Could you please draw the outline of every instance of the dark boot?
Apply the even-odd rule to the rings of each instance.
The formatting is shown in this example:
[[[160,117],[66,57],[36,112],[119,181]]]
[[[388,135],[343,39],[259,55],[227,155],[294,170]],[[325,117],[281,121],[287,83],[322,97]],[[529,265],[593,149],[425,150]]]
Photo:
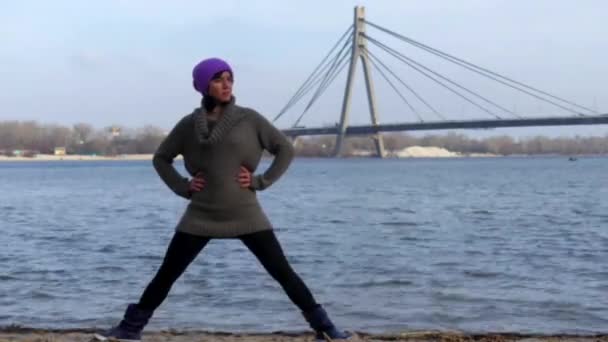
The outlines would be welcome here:
[[[305,318],[315,332],[315,337],[317,341],[334,341],[349,340],[353,335],[347,332],[338,330],[334,324],[332,323],[323,307],[319,305],[312,310],[307,312],[302,312]]]
[[[103,333],[94,335],[95,339],[102,341],[110,341],[139,342],[141,339],[141,333],[143,329],[148,322],[154,312],[138,308],[136,304],[129,304],[124,315],[124,317],[118,325]]]

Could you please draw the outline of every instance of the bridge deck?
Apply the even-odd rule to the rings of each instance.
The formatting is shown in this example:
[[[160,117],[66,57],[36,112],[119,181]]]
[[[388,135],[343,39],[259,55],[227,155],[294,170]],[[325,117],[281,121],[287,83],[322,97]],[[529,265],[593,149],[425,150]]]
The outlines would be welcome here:
[[[346,130],[346,135],[366,135],[381,132],[409,131],[422,130],[470,129],[480,129],[514,127],[553,126],[585,125],[608,124],[608,114],[593,116],[561,117],[530,118],[522,119],[500,119],[477,120],[455,121],[445,121],[410,123],[382,124],[375,126],[369,125],[349,126]],[[283,133],[291,137],[314,135],[334,135],[338,134],[338,126],[332,127],[324,127],[298,128],[282,129]]]

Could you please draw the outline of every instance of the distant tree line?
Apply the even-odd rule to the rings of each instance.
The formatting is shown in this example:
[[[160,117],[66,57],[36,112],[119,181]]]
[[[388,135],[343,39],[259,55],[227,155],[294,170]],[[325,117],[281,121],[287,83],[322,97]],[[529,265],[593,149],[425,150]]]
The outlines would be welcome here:
[[[437,147],[444,148],[450,151],[467,155],[472,154],[519,155],[531,155],[554,154],[570,155],[591,154],[608,154],[608,135],[601,137],[574,137],[570,138],[562,137],[552,138],[540,136],[518,139],[508,136],[499,136],[477,139],[461,134],[451,133],[440,135],[429,135],[418,137],[405,133],[397,133],[383,134],[385,149],[389,152],[396,152],[412,146]],[[299,138],[297,149],[298,154],[302,156],[330,156],[333,152],[336,137],[328,136],[318,136],[320,137]],[[345,140],[343,154],[348,155],[354,155],[362,151],[373,151],[375,147],[372,139],[368,137],[350,137]]]
[[[56,125],[41,124],[33,121],[5,121],[0,123],[0,149],[6,156],[21,150],[24,154],[53,154],[56,148],[65,148],[68,154],[97,155],[142,154],[153,153],[164,137],[164,130],[153,126],[148,126],[135,130],[130,130],[117,126],[108,127],[103,129],[96,129],[85,123],[78,123],[71,127]]]
[[[65,148],[68,154],[99,155],[142,154],[153,153],[164,137],[166,132],[159,127],[149,126],[133,129],[116,126],[97,129],[86,123],[79,123],[70,127],[66,126],[39,123],[32,121],[0,121],[0,152],[10,156],[17,150],[32,154],[53,154],[57,147]],[[502,155],[523,155],[556,154],[572,155],[587,154],[608,154],[608,135],[601,137],[550,138],[539,136],[530,138],[518,139],[507,136],[497,136],[479,139],[469,137],[463,134],[449,133],[441,135],[429,135],[418,137],[405,133],[383,134],[385,146],[389,152],[395,152],[411,146],[433,146],[464,154],[487,153]],[[336,137],[330,136],[300,137],[295,147],[298,156],[319,157],[332,156]],[[361,151],[372,151],[374,147],[372,139],[368,137],[352,137],[345,140],[344,155],[353,155]]]

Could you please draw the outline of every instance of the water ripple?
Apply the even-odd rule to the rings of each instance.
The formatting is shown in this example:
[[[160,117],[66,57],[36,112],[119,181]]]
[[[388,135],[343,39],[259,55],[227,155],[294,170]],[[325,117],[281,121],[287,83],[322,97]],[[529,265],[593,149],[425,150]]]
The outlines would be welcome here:
[[[402,221],[388,221],[384,222],[380,222],[380,225],[389,226],[399,226],[408,227],[418,226],[418,223],[414,222]]]

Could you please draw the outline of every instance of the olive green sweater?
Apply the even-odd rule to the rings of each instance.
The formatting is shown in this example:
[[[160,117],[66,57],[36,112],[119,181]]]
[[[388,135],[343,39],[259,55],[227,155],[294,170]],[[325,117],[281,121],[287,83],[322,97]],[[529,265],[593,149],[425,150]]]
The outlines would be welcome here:
[[[200,108],[181,119],[159,146],[153,158],[153,164],[160,177],[169,188],[178,195],[191,200],[186,210],[175,230],[197,235],[218,238],[228,238],[273,228],[257,199],[256,192],[267,188],[279,179],[287,169],[293,158],[293,147],[289,140],[263,116],[251,109],[237,106],[234,99],[225,107],[222,115],[213,128],[209,130],[204,109]],[[172,164],[175,157],[182,154],[185,167],[191,177],[201,172],[206,182],[202,191],[189,194],[189,180],[178,173]],[[237,176],[242,165],[252,172],[252,184],[250,188],[242,188],[237,181]],[[265,149],[275,156],[271,164],[264,173],[255,173]]]

